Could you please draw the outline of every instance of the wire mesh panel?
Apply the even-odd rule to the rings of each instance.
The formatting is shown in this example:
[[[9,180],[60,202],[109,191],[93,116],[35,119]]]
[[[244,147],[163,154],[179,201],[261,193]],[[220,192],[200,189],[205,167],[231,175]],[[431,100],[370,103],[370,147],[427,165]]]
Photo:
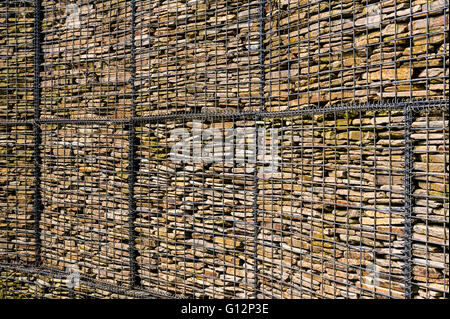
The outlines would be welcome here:
[[[33,96],[33,54],[34,50],[33,41],[33,25],[34,21],[33,14],[34,10],[33,1],[19,0],[9,0],[0,2],[0,120],[25,119],[33,118],[34,111]]]
[[[137,127],[139,169],[137,173],[136,194],[138,217],[136,224],[138,235],[137,241],[138,257],[142,285],[189,296],[222,298],[226,297],[249,298],[253,296],[255,278],[254,269],[255,233],[253,209],[253,198],[255,161],[246,162],[254,156],[255,126],[251,119],[187,119],[183,120],[153,122]]]
[[[34,138],[32,125],[18,122],[22,120],[32,119],[34,115],[34,100],[33,96],[34,80],[34,44],[33,40],[34,22],[33,14],[34,10],[33,1],[14,0],[16,1],[1,1],[0,6],[0,122],[0,190],[0,262],[11,263],[30,263],[35,261],[34,251],[35,243],[33,212],[34,184],[33,153]]]
[[[34,196],[33,137],[33,129],[31,125],[23,124],[2,125],[0,127],[0,236],[0,262],[11,263],[30,263],[35,261],[34,248],[35,241],[34,228],[33,200]]]
[[[1,285],[0,294],[0,298],[15,299],[47,298],[54,298],[57,296],[68,298],[69,296],[69,289],[63,284],[64,280],[55,278],[51,276],[35,275],[14,270],[0,268],[0,281]]]
[[[169,295],[162,294],[148,293],[147,291],[136,289],[127,289],[123,287],[112,285],[108,285],[101,281],[91,280],[80,275],[79,279],[70,283],[67,279],[67,273],[44,269],[38,270],[20,267],[10,267],[0,265],[0,298],[22,299],[37,298],[65,299],[70,298],[90,299],[93,298],[112,298],[116,299],[133,298],[163,298],[167,298]]]
[[[261,175],[259,179],[258,218],[261,222],[258,238],[258,256],[261,297],[313,298],[322,297],[337,298],[384,297],[403,297],[404,285],[403,278],[404,218],[404,121],[402,111],[381,111],[368,111],[327,112],[271,119],[266,119],[266,125],[279,129],[278,171]]]
[[[443,97],[447,95],[449,84],[448,53],[449,9],[447,0],[412,1],[408,0],[387,0],[383,1],[361,0],[332,0],[326,1],[288,0],[274,1],[268,0],[267,5],[265,30],[266,36],[265,42],[267,50],[265,57],[267,110],[272,111],[301,108],[311,106],[323,106],[358,103],[372,101],[385,101],[401,98],[413,99]]]
[[[113,118],[126,118],[130,116],[131,96],[130,46],[131,42],[131,12],[129,0],[114,0],[90,1],[86,0],[72,1],[44,1],[42,3],[43,9],[43,20],[42,24],[44,40],[42,44],[43,57],[42,84],[42,96],[41,113],[43,118],[65,118],[80,119],[104,117]]]
[[[128,134],[122,125],[104,125],[44,124],[42,132],[42,199],[44,207],[40,223],[42,265],[64,271],[74,268],[81,274],[109,283],[124,285],[129,283],[130,270],[129,266],[128,213]]]
[[[138,95],[137,114],[142,116],[180,112],[194,112],[245,111],[258,109],[260,92],[259,63],[259,0],[210,1],[198,0],[188,1],[159,1],[137,0],[136,33],[136,83]]]
[[[448,100],[449,77],[448,0],[321,1],[221,0],[84,0],[64,1],[42,0],[2,1],[0,8],[0,297],[96,297],[295,298],[445,298],[449,295],[448,213],[449,171]]]
[[[448,298],[449,290],[449,124],[449,113],[441,110],[429,110],[427,111],[419,111],[415,113],[411,136],[413,144],[413,152],[415,159],[413,170],[414,174],[414,193],[415,205],[413,209],[413,282],[419,298],[434,298],[443,297]]]

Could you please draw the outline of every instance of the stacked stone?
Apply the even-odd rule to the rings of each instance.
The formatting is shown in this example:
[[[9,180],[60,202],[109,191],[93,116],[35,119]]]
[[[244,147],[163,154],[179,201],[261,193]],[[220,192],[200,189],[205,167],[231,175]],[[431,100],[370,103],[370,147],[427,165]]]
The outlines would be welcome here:
[[[44,209],[40,221],[43,265],[54,269],[65,270],[78,267],[81,274],[111,284],[128,284],[130,274],[128,208],[128,132],[120,125],[101,125],[46,124],[43,126],[42,145],[42,198]]]
[[[404,119],[402,111],[358,111],[266,119],[258,125],[280,130],[278,171],[264,171],[267,162],[260,158],[256,168],[253,161],[254,119],[160,120],[137,125],[136,241],[139,282],[147,289],[195,297],[234,298],[367,298],[404,297],[405,173]],[[267,111],[379,101],[395,98],[442,98],[448,90],[448,3],[444,0],[327,1],[283,0],[269,1],[266,8],[265,97]],[[135,26],[137,115],[146,116],[186,112],[247,111],[260,108],[259,11],[258,0],[210,1],[137,1]],[[76,266],[83,275],[103,282],[130,288],[128,173],[129,133],[126,124],[86,123],[42,124],[42,194],[44,209],[40,222],[43,266],[62,270]],[[89,0],[67,1],[44,0],[42,96],[42,118],[90,119],[95,117],[129,119],[132,102],[131,0]],[[414,145],[413,270],[413,297],[422,298],[448,297],[448,113],[416,113],[411,137]],[[0,262],[33,262],[33,127],[28,124],[1,124],[0,129]],[[14,1],[0,6],[0,119],[27,119],[33,117],[33,76],[32,7],[29,1]],[[24,286],[8,286],[11,293],[45,296],[70,296],[62,281],[39,275],[13,274]],[[211,130],[204,138],[231,139],[231,147],[225,148],[223,157],[235,150],[234,161],[207,160],[197,148],[198,129]],[[180,139],[172,134],[177,131],[187,136],[182,145],[190,145],[185,161],[172,157]],[[100,289],[81,288],[79,296],[119,297]],[[245,139],[236,139],[233,129],[245,129]],[[12,275],[2,270],[0,279]],[[243,162],[235,160],[247,154]],[[239,146],[248,145],[245,153]]]
[[[33,63],[34,54],[33,41],[33,6],[31,1],[17,0],[19,1],[3,1],[0,4],[0,120],[26,119],[33,118],[34,111],[33,100],[33,76],[34,72]]]
[[[268,1],[265,29],[266,33],[265,45],[267,49],[265,62],[267,109],[271,111],[302,108],[312,106],[324,106],[381,101],[387,101],[393,98],[412,99],[444,97],[449,86],[448,60],[448,24],[448,2],[444,0],[402,0],[366,1],[340,0],[311,2],[306,0]]]
[[[41,220],[42,262],[46,266],[63,270],[76,264],[82,274],[111,284],[128,285],[130,277],[128,183],[128,127],[124,125],[114,125],[104,122],[92,124],[78,122],[71,124],[42,124],[42,191],[44,210]],[[85,120],[94,118],[129,119],[132,102],[131,65],[131,9],[130,0],[66,1],[44,0],[43,5],[43,58],[41,118]]]
[[[48,274],[43,274],[29,273],[6,269],[0,269],[0,299],[19,299],[42,298],[58,299],[77,298],[111,298],[115,299],[134,298],[154,298],[156,295],[136,290],[121,290],[115,291],[112,287],[108,287],[86,282],[81,279],[74,287],[66,275],[56,276]],[[165,296],[158,295],[159,299]]]
[[[197,297],[232,298],[249,298],[254,296],[254,266],[253,255],[254,251],[253,180],[254,164],[223,161],[219,159],[234,148],[232,129],[239,128],[251,132],[255,122],[242,120],[234,122],[230,120],[193,122],[192,120],[145,124],[139,127],[137,136],[140,141],[138,155],[140,163],[135,191],[137,203],[138,217],[136,224],[138,235],[137,241],[139,272],[141,282],[144,286],[173,293]],[[216,149],[217,158],[213,161],[206,160],[207,155],[195,149],[196,142],[200,142],[197,130],[215,129],[214,137],[221,139],[231,139],[229,147]],[[176,144],[181,142],[181,136],[177,137],[171,134],[177,128],[186,130],[185,141],[183,145],[187,147],[187,153],[180,152],[181,160],[174,160],[174,154],[178,154]],[[251,143],[251,135],[247,135],[247,143]],[[247,150],[248,156],[252,156],[251,150]]]
[[[166,0],[164,1],[137,1],[136,37],[137,57],[137,80],[138,100],[137,113],[144,116],[180,112],[243,111],[259,109],[259,71],[259,21],[258,10],[259,0],[210,1],[196,0],[176,1]]]
[[[258,297],[295,298],[382,298],[387,297],[402,298],[404,286],[402,274],[404,239],[404,129],[402,112],[389,111],[365,112],[330,113],[266,120],[267,128],[279,129],[279,168],[277,172],[259,174],[258,217],[260,228],[258,234],[258,276],[260,284]]]
[[[61,279],[54,278],[46,276],[42,276],[20,272],[7,269],[0,269],[0,299],[19,299],[42,298],[69,298],[69,291]]]
[[[413,228],[413,283],[415,287],[415,298],[448,298],[449,292],[449,155],[449,116],[447,111],[434,110],[427,112],[423,111],[415,113],[412,132],[412,138],[414,150],[414,189]]]
[[[25,263],[35,261],[34,250],[34,232],[33,227],[34,223],[33,212],[34,178],[33,151],[33,129],[31,125],[22,124],[24,125],[0,125],[0,236],[0,262],[4,262],[15,263],[20,262]]]
[[[127,118],[130,112],[131,98],[130,68],[131,52],[131,9],[128,0],[111,0],[91,1],[87,0],[65,1],[46,0],[42,3],[44,10],[43,30],[45,38],[42,47],[44,55],[42,78],[42,118],[65,118],[80,119],[104,117],[113,118]]]
[[[33,126],[25,124],[11,124],[1,123],[0,128],[0,262],[19,263],[34,262],[33,207],[33,164],[32,160],[33,152]],[[33,7],[31,1],[1,1],[0,6],[0,121],[13,121],[33,118],[34,111],[33,98]]]

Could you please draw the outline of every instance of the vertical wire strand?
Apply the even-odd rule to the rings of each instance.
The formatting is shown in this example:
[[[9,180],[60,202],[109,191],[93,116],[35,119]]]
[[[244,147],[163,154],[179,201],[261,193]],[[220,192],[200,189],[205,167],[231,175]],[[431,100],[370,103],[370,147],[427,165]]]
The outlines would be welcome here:
[[[253,207],[254,237],[253,257],[254,261],[254,276],[255,298],[258,298],[258,292],[260,287],[260,283],[258,279],[258,233],[260,229],[258,219],[258,197],[259,193],[258,184],[259,183],[258,176],[258,160],[259,146],[258,148],[259,140],[259,121],[261,118],[257,113],[254,118],[255,124],[255,134],[254,138],[255,144],[254,153],[254,172]],[[261,0],[258,7],[259,21],[259,60],[260,74],[259,97],[260,104],[259,107],[259,114],[265,111],[265,100],[264,96],[265,88],[265,50],[264,46],[265,34],[265,10],[266,0]]]
[[[129,245],[130,271],[130,283],[131,287],[138,285],[139,281],[137,265],[136,234],[135,226],[136,216],[136,201],[134,193],[134,189],[136,182],[136,174],[137,166],[135,153],[136,153],[136,143],[135,121],[134,121],[136,114],[136,91],[135,87],[136,69],[135,28],[136,6],[135,0],[131,0],[131,45],[130,43],[131,51],[131,63],[130,61],[131,75],[130,79],[131,85],[131,109],[130,120],[128,124],[129,128],[129,139],[128,170],[129,168],[128,177],[128,188],[129,214],[128,218],[129,236]]]
[[[40,266],[41,260],[41,245],[40,222],[42,210],[41,187],[41,165],[42,161],[40,152],[41,140],[41,128],[38,122],[40,118],[41,88],[41,79],[40,72],[41,68],[42,50],[41,44],[42,36],[42,13],[41,0],[34,0],[34,25],[33,29],[34,35],[34,95],[34,143],[34,224],[35,246],[36,264]]]
[[[412,116],[412,109],[407,105],[404,109],[404,124],[405,128],[404,135],[404,166],[404,178],[405,182],[404,191],[404,225],[405,229],[404,246],[404,267],[403,271],[404,279],[404,293],[406,299],[411,299],[412,294],[411,290],[412,270],[411,266],[412,258],[412,224],[411,220],[412,212],[412,196],[413,190],[412,177],[413,161],[411,136]]]

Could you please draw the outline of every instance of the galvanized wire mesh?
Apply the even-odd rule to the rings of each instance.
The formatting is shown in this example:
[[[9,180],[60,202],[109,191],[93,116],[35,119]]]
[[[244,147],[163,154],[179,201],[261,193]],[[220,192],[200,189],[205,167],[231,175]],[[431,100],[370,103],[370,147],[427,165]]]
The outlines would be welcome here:
[[[448,0],[331,1],[79,0],[75,1],[11,0],[0,3],[0,170],[0,296],[5,297],[186,297],[207,298],[448,298],[449,161],[448,102],[449,75]]]

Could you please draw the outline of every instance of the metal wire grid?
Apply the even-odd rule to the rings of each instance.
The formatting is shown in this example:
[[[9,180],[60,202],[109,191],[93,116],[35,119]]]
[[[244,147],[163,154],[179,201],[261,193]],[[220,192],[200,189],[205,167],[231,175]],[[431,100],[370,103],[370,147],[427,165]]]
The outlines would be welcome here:
[[[171,1],[160,2],[139,0],[135,2],[137,7],[136,26],[136,81],[138,97],[137,114],[143,116],[160,114],[234,111],[235,112],[257,110],[259,106],[260,68],[259,49],[260,2],[255,0],[211,1],[189,1],[185,2]]]
[[[412,123],[411,135],[413,142],[413,155],[415,159],[413,166],[413,175],[414,187],[413,191],[414,205],[412,212],[413,231],[412,236],[413,241],[412,248],[412,266],[413,284],[420,298],[441,297],[448,297],[449,277],[448,257],[449,245],[449,160],[449,114],[438,110],[428,112],[417,112]]]
[[[128,189],[128,132],[124,131],[123,125],[113,125],[109,126],[99,125],[79,126],[68,124],[49,124],[42,126],[42,167],[41,186],[43,209],[40,223],[41,239],[41,256],[43,265],[52,268],[64,270],[71,265],[77,265],[82,273],[91,275],[105,282],[123,285],[129,282],[128,219],[129,210],[127,193]]]
[[[255,125],[251,119],[191,121],[187,119],[182,121],[157,122],[143,125],[137,129],[137,137],[141,142],[138,151],[140,166],[137,176],[136,193],[138,216],[136,223],[138,232],[137,245],[141,284],[148,287],[155,287],[159,290],[198,297],[209,296],[219,298],[227,297],[242,298],[254,298],[255,267],[254,254],[255,250],[254,197],[254,177],[255,163],[249,163],[244,160],[254,156],[254,149],[248,146],[254,145]],[[182,142],[188,140],[192,140],[190,149],[181,152],[182,159],[173,161],[171,153],[176,143]],[[224,159],[233,152],[241,157],[243,161],[235,162]],[[242,148],[236,149],[237,143],[233,134],[235,128],[240,130],[240,141]],[[176,128],[182,131],[178,137],[170,133]],[[211,143],[210,149],[201,147],[201,143]],[[216,141],[223,141],[222,146],[217,145]],[[203,153],[203,158],[195,156]]]
[[[404,204],[404,155],[405,149],[403,112],[390,110],[369,112],[360,111],[337,113],[320,113],[308,116],[288,117],[267,121],[266,126],[280,128],[280,172],[265,174],[260,178],[258,216],[262,223],[259,234],[261,294],[267,297],[303,298],[308,297],[353,298],[390,296],[404,298],[403,258],[405,209]]]
[[[274,2],[238,1],[230,3],[193,1],[185,3],[131,0],[115,1],[109,0],[89,1],[85,0],[72,3],[68,1],[42,1],[42,66],[40,84],[42,89],[41,118],[112,118],[129,119],[133,110],[139,116],[175,113],[218,112],[222,110],[233,112],[261,110],[261,99],[266,111],[279,111],[303,107],[351,104],[372,101],[444,97],[448,87],[448,2],[444,0],[421,3],[402,1],[330,1],[308,2],[288,1]]]
[[[448,110],[441,109],[440,117],[413,117],[412,126],[423,130],[430,122],[434,130],[443,132],[437,140],[442,148],[422,147],[419,151],[434,160],[442,160],[443,193],[433,197],[433,204],[418,200],[412,212],[420,211],[420,206],[442,215],[440,220],[419,216],[413,218],[413,237],[406,236],[405,176],[405,121],[403,109],[360,110],[307,112],[254,121],[254,117],[209,118],[143,121],[136,125],[136,181],[134,188],[136,207],[135,232],[137,281],[142,288],[196,297],[278,297],[290,298],[321,297],[406,297],[406,285],[435,296],[448,296],[448,273],[440,266],[436,277],[436,259],[447,266],[448,192],[446,179],[448,146]],[[40,219],[41,261],[46,268],[62,270],[76,263],[85,277],[130,289],[128,201],[128,135],[123,124],[88,123],[76,125],[69,123],[42,124],[42,165],[41,190],[44,209]],[[247,158],[243,163],[209,162],[203,159],[196,163],[174,161],[170,153],[178,140],[172,136],[175,128],[182,129],[188,140],[195,141],[194,124],[205,129],[215,128],[213,136],[229,141],[227,128],[242,128],[247,141],[231,140],[232,149],[246,144]],[[273,173],[260,173],[260,169],[275,158],[269,154],[269,161],[259,154],[257,166],[250,160],[258,126],[278,130],[279,148],[277,163],[279,170]],[[405,243],[412,240],[413,282],[403,271],[406,262]],[[412,145],[423,145],[424,135],[411,133]],[[435,173],[413,174],[418,180],[436,178]],[[426,167],[427,162],[414,160],[414,171]],[[414,182],[427,192],[438,186],[425,186],[420,182]],[[419,276],[424,266],[432,276]],[[202,142],[211,142],[207,134]],[[424,197],[415,191],[413,197]]]
[[[25,123],[8,125],[5,121],[25,121],[34,118],[33,73],[34,49],[33,42],[34,21],[32,1],[0,2],[0,119],[3,123],[0,127],[0,162],[1,176],[0,189],[1,205],[0,214],[1,218],[0,229],[0,262],[5,263],[28,263],[36,261],[36,256],[33,251],[35,246],[34,224],[33,217],[34,210],[33,195],[34,181],[33,156],[34,136],[32,123]]]
[[[448,1],[404,1],[400,0],[378,1],[356,1],[352,0],[322,1],[269,1],[267,5],[266,35],[265,39],[266,51],[265,56],[267,111],[276,111],[314,106],[324,106],[396,100],[403,98],[411,100],[445,96],[449,86],[448,73]]]
[[[0,51],[0,119],[5,120],[32,119],[34,114],[33,101],[33,62],[34,58],[33,49],[33,27],[34,23],[33,12],[33,1],[24,1],[1,1],[0,6],[0,42],[1,46]]]
[[[87,261],[80,266],[87,279],[97,278],[130,287],[141,284],[143,288],[201,297],[411,297],[411,287],[421,296],[448,296],[448,272],[442,271],[435,277],[432,261],[439,259],[448,266],[448,192],[437,202],[442,203],[444,237],[441,246],[425,239],[425,247],[413,244],[409,253],[409,232],[404,235],[405,246],[400,246],[401,227],[389,225],[396,219],[389,215],[388,224],[366,229],[361,216],[384,214],[376,209],[383,200],[374,199],[367,207],[366,202],[328,205],[330,188],[353,194],[366,192],[390,198],[388,205],[408,223],[412,207],[405,204],[414,199],[404,189],[402,202],[397,187],[399,171],[411,179],[412,169],[378,168],[377,163],[399,164],[402,160],[396,152],[404,152],[405,164],[414,160],[408,155],[411,145],[393,147],[373,145],[372,167],[361,159],[348,158],[346,170],[358,178],[354,170],[362,169],[375,176],[380,170],[389,172],[389,187],[363,185],[363,172],[359,173],[360,184],[350,188],[334,174],[335,183],[300,181],[314,199],[300,207],[284,178],[257,176],[258,169],[236,165],[181,164],[173,165],[166,156],[172,141],[167,140],[168,128],[189,128],[196,114],[168,116],[172,113],[209,113],[206,126],[229,126],[270,127],[288,123],[294,128],[291,133],[281,131],[284,137],[309,135],[304,128],[311,124],[314,134],[339,134],[341,128],[316,118],[319,109],[308,112],[271,114],[279,119],[261,121],[267,114],[259,111],[278,111],[287,109],[281,100],[288,100],[292,110],[302,98],[291,89],[291,82],[300,83],[305,79],[290,72],[297,67],[282,55],[281,45],[274,47],[279,57],[278,66],[264,58],[273,58],[273,25],[263,24],[263,16],[280,18],[286,5],[291,9],[298,4],[281,3],[279,12],[272,3],[264,8],[265,3],[247,3],[228,4],[193,2],[183,4],[172,2],[154,4],[147,1],[78,1],[79,21],[74,16],[68,25],[60,14],[77,8],[52,6],[43,9],[43,71],[34,86],[43,92],[35,90],[36,118],[34,155],[43,162],[35,161],[35,178],[43,182],[37,184],[44,205],[38,223],[38,255],[46,266],[62,269],[79,257]],[[442,96],[448,86],[448,31],[444,24],[433,38],[444,54],[431,61],[426,47],[425,64],[409,64],[426,70],[426,87],[432,96]],[[321,98],[313,101],[317,92],[346,107],[325,112],[322,117],[342,118],[343,114],[353,114],[351,103],[379,99],[368,93],[361,99],[343,99],[348,89],[322,89],[324,69],[311,70],[308,59],[307,80],[319,79],[316,90],[308,83],[308,106],[331,106]],[[346,143],[311,147],[313,162],[309,163],[312,172],[325,174],[343,168],[336,164],[320,163],[320,153],[335,152],[367,151],[370,147],[352,145],[353,141],[348,135]],[[395,125],[392,141],[397,141],[401,126],[409,137],[410,122],[390,115],[388,123],[372,124],[359,122],[346,123],[347,134],[376,130],[391,142],[391,124]],[[308,167],[309,145],[285,144],[281,164],[290,172]],[[328,14],[328,21],[335,17],[326,12],[314,21],[314,12],[327,9],[325,2],[300,4],[294,15],[306,12],[308,27]],[[403,88],[397,78],[383,75],[391,64],[379,63],[381,81],[365,86],[383,88],[393,84],[396,99]],[[299,227],[295,217],[276,210],[277,205],[302,213],[309,205],[321,215],[302,216]],[[426,3],[426,28],[439,8],[447,20],[448,4],[444,1],[441,7]],[[361,85],[355,66],[339,74],[341,80],[350,78],[353,92]],[[54,197],[53,189],[64,189],[76,204]],[[118,198],[109,197],[103,202],[93,192],[96,188],[113,193]],[[442,69],[442,76],[429,76],[428,65]],[[223,110],[237,113],[235,118],[225,120],[218,114]],[[300,231],[302,239],[310,236],[295,249],[295,232]],[[366,43],[369,51],[390,41]],[[345,221],[335,221],[343,211],[353,215]],[[285,72],[289,77],[289,93],[283,93]],[[39,39],[35,37],[35,64],[39,56]],[[350,223],[359,212],[361,218],[359,228]],[[95,172],[88,182],[85,175],[90,164]],[[441,153],[448,154],[445,131]],[[299,164],[285,156],[301,154]],[[266,67],[275,69],[279,76],[274,79]],[[88,159],[80,161],[76,154],[90,154]],[[121,187],[101,183],[118,180]],[[414,254],[425,255],[431,260],[415,259]],[[273,94],[273,84],[278,84],[278,99]],[[68,181],[54,179],[58,174],[69,177]],[[331,208],[335,214],[331,223],[327,218]],[[108,216],[113,220],[103,226],[103,216]],[[102,258],[111,264],[94,266]],[[58,256],[52,256],[52,246],[58,247]],[[390,154],[379,161],[377,152]],[[239,212],[228,216],[230,205]],[[409,93],[418,91],[418,87],[409,85]],[[357,108],[362,121],[362,111],[373,107]],[[389,8],[390,3],[381,2],[381,9]],[[413,231],[424,234],[420,224]],[[158,194],[146,198],[146,190]],[[128,194],[128,207],[116,208],[124,204]],[[72,222],[58,225],[61,218]],[[292,29],[279,27],[281,34]],[[342,63],[345,50],[338,52]],[[411,271],[408,266],[412,259],[415,265]],[[443,121],[449,118],[444,107]],[[406,111],[415,107],[405,103]],[[77,144],[81,137],[87,144]],[[128,192],[123,184],[128,178]],[[65,247],[81,248],[75,252]],[[373,238],[382,240],[380,247]],[[314,58],[309,45],[307,53]]]
[[[132,289],[128,289],[115,285],[109,285],[103,282],[94,280],[91,278],[82,276],[79,285],[75,289],[67,287],[67,273],[58,271],[53,269],[33,269],[28,267],[24,267],[7,265],[2,265],[0,280],[1,284],[0,295],[1,298],[18,298],[22,299],[27,298],[81,298],[85,299],[98,298],[168,298],[170,296],[161,292],[149,292],[138,288]]]
[[[132,102],[131,91],[131,44],[132,40],[131,29],[131,0],[113,1],[109,0],[101,1],[44,1],[42,3],[42,31],[43,35],[42,50],[43,54],[41,118],[66,118],[77,119],[100,118],[129,118]]]
[[[33,157],[33,129],[31,125],[24,124],[22,125],[0,125],[0,168],[2,173],[0,179],[1,193],[0,212],[0,230],[1,234],[0,241],[0,261],[6,263],[29,263],[37,260],[34,251],[35,242],[33,210],[34,180]]]

